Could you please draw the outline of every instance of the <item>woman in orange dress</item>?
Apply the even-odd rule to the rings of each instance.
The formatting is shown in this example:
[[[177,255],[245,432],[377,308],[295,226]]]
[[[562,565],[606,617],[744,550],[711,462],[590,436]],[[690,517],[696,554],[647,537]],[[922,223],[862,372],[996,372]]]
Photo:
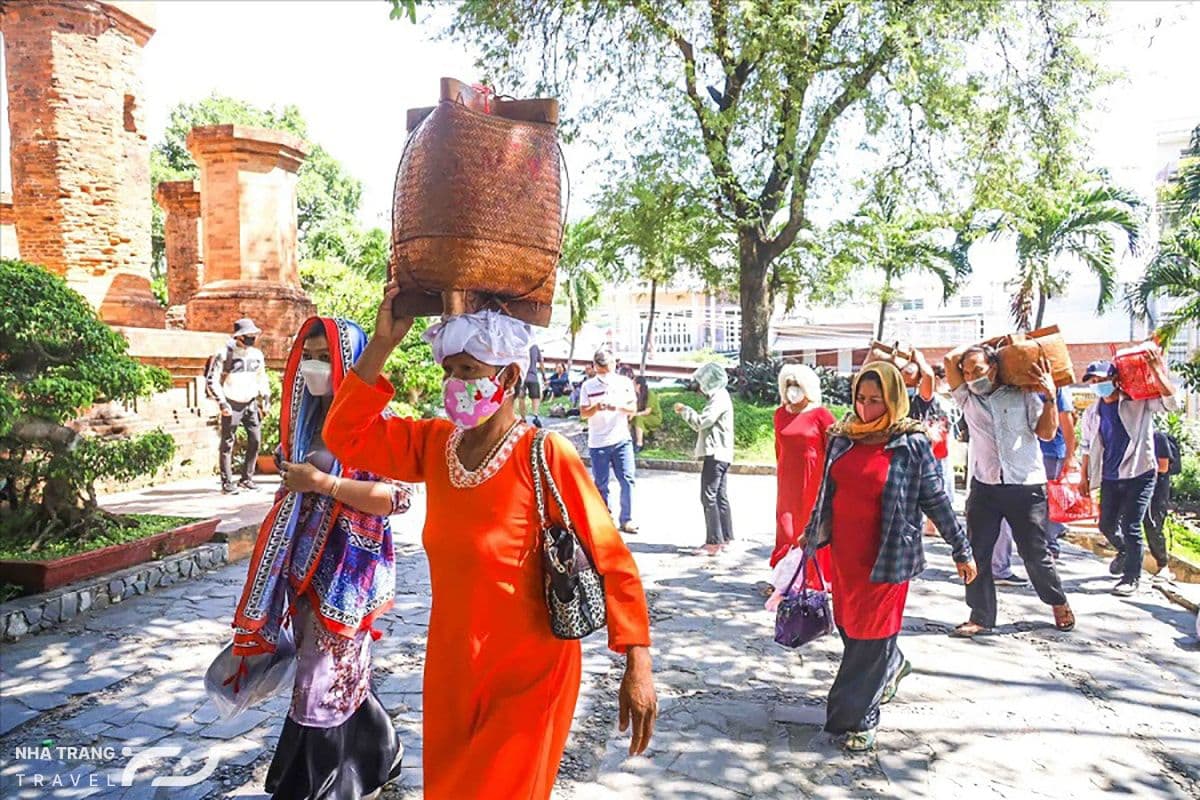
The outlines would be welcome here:
[[[427,331],[436,359],[444,367],[446,410],[452,420],[414,420],[380,416],[393,396],[391,384],[379,375],[385,361],[413,324],[411,319],[393,319],[391,309],[396,286],[389,284],[370,343],[337,394],[323,430],[326,443],[336,457],[388,477],[426,484],[428,507],[423,539],[430,567],[432,603],[424,678],[423,739],[424,795],[429,800],[479,798],[549,798],[575,710],[581,680],[581,645],[552,636],[543,585],[538,517],[530,460],[533,429],[514,415],[513,398],[522,381],[532,337],[528,326],[492,311],[453,317]],[[578,454],[568,442],[552,434],[546,440],[548,467],[560,490],[578,536],[604,579],[609,647],[627,657],[619,698],[621,730],[632,728],[631,754],[645,751],[657,712],[649,648],[648,610],[637,568]]]

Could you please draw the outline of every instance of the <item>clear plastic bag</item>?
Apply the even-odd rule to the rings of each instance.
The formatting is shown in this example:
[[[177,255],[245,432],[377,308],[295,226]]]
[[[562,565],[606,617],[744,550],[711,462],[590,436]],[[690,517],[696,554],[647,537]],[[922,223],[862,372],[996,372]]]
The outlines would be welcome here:
[[[226,646],[215,658],[208,669],[205,678],[206,693],[223,720],[232,720],[247,710],[264,702],[293,683],[296,669],[296,647],[290,626],[281,629],[275,652],[245,657],[233,655],[233,643]]]

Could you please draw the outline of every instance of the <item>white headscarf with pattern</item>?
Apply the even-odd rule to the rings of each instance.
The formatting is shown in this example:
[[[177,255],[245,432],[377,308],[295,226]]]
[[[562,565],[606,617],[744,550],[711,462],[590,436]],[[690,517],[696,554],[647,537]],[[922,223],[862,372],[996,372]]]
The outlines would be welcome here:
[[[511,364],[518,364],[523,381],[529,366],[530,352],[534,342],[533,332],[528,324],[493,310],[488,310],[448,318],[428,329],[423,338],[431,344],[435,361],[441,365],[448,357],[464,353],[482,362],[502,369]]]

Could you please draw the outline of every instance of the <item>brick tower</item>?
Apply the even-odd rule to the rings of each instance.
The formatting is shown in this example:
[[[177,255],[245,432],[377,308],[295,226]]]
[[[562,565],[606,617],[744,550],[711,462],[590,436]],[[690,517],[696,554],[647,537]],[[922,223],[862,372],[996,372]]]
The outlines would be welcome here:
[[[285,132],[234,125],[216,125],[194,128],[187,139],[188,148],[200,169],[200,196],[203,273],[200,287],[187,302],[187,329],[205,331],[228,331],[238,317],[252,317],[264,332],[261,347],[268,358],[284,358],[301,323],[316,312],[314,304],[300,288],[297,246],[297,170],[307,154],[302,140]]]
[[[12,212],[22,258],[62,275],[98,309],[102,318],[110,324],[162,328],[165,312],[150,292],[151,202],[149,191],[149,146],[144,128],[140,74],[142,49],[154,32],[149,16],[154,4],[63,0],[6,0],[0,4],[0,27],[5,37],[12,172]]]

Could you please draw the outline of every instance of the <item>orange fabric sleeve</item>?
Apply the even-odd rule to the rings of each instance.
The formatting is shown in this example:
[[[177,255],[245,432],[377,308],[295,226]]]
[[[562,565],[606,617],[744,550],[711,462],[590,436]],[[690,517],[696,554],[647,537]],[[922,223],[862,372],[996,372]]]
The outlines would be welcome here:
[[[609,648],[623,654],[629,646],[648,646],[650,642],[648,609],[643,587],[634,558],[617,530],[593,480],[573,446],[557,434],[549,434],[546,439],[547,464],[566,506],[575,530],[604,580]],[[557,520],[559,514],[556,503],[547,497],[552,518]]]
[[[327,448],[342,462],[385,477],[407,482],[422,482],[426,435],[429,422],[381,415],[394,395],[394,388],[382,375],[373,386],[366,384],[351,370],[339,388],[327,415],[322,434]]]

